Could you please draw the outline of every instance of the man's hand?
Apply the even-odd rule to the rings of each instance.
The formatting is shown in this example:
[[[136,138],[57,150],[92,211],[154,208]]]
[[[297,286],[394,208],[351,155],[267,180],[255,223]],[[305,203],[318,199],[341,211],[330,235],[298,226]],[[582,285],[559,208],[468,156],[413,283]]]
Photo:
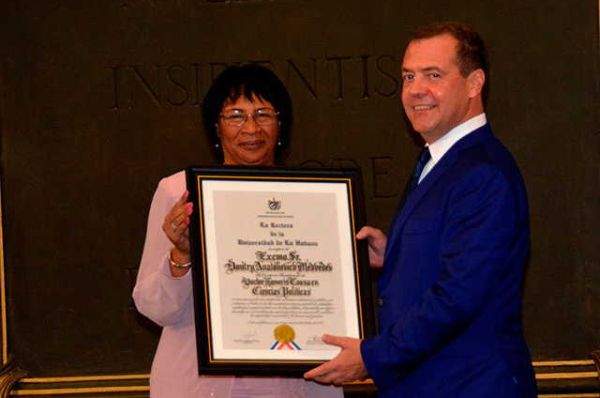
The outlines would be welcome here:
[[[326,344],[338,346],[341,348],[341,352],[333,359],[303,374],[305,378],[314,380],[320,383],[340,385],[345,382],[349,382],[357,380],[363,380],[367,378],[368,374],[361,356],[360,349],[360,344],[361,340],[355,338],[324,335],[322,339]]]
[[[383,267],[384,255],[387,243],[387,237],[381,230],[369,226],[365,226],[357,233],[356,238],[360,240],[363,239],[367,239],[369,250],[369,260],[372,268],[379,268]]]

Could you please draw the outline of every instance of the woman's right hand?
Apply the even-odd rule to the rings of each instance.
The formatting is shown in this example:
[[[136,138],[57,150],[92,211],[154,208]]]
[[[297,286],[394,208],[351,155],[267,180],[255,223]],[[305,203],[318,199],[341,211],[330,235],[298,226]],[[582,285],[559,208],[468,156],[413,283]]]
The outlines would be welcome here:
[[[165,217],[162,228],[168,238],[174,246],[170,254],[172,260],[178,263],[186,263],[190,261],[190,248],[188,227],[190,223],[190,216],[192,213],[192,203],[187,201],[190,192],[185,191],[178,201],[174,205]]]

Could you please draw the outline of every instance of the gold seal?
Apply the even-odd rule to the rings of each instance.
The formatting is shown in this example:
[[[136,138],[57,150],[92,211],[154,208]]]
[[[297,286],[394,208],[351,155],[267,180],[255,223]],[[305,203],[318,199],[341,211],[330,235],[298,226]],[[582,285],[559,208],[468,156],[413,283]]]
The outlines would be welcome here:
[[[294,329],[290,326],[286,324],[281,324],[274,329],[274,336],[276,340],[282,343],[289,343],[293,341],[295,337],[295,333]]]

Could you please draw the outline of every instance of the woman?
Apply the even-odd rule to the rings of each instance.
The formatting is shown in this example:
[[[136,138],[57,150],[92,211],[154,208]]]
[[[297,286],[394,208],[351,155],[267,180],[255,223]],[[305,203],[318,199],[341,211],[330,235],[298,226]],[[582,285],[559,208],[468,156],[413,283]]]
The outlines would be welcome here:
[[[145,244],[137,280],[133,295],[138,310],[163,328],[153,363],[150,380],[151,398],[248,397],[343,397],[342,389],[318,384],[301,379],[260,377],[198,376],[193,306],[188,229],[192,207],[187,201],[184,171],[161,180],[155,193],[150,210]],[[220,74],[209,89],[203,104],[203,120],[218,158],[226,165],[273,166],[287,143],[292,120],[291,100],[282,83],[269,69],[256,65],[230,66]]]

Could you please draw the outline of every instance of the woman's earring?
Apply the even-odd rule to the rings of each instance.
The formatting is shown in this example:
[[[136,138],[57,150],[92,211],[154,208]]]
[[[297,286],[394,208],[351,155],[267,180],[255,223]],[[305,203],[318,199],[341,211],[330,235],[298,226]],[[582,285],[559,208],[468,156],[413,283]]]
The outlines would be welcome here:
[[[219,128],[218,123],[215,123],[215,130],[217,134],[217,139],[214,145],[215,149],[219,149],[220,148],[219,133]]]
[[[282,139],[278,139],[277,144],[277,146],[281,147],[283,144],[281,140]]]

